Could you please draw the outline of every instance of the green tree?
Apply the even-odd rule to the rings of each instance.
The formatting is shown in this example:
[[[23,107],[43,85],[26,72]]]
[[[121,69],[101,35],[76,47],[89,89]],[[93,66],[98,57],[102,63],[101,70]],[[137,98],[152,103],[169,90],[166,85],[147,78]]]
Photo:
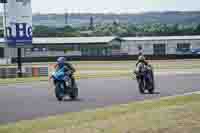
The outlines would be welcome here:
[[[198,24],[195,30],[196,33],[200,34],[200,24]]]
[[[50,28],[46,26],[35,26],[33,30],[33,36],[38,37],[43,37],[55,35],[56,37],[56,33],[50,30]]]
[[[64,32],[63,36],[66,37],[80,37],[81,36],[79,32]]]
[[[4,30],[0,30],[0,37],[4,37]]]
[[[76,32],[76,29],[70,26],[65,26],[64,28],[64,32]]]
[[[179,26],[180,25],[177,24],[173,25],[173,32],[174,34],[178,34],[179,32]]]

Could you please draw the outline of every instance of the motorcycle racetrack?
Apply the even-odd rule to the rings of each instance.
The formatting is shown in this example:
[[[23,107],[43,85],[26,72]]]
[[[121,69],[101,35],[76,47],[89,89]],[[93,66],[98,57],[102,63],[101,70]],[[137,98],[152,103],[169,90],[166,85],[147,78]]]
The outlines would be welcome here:
[[[191,92],[200,91],[199,83],[200,79],[200,74],[172,74],[156,75],[155,79],[156,87],[155,94],[147,94],[143,95],[138,92],[136,81],[129,78],[122,78],[118,77],[112,78],[105,78],[83,79],[77,81],[79,89],[79,99],[75,101],[70,101],[66,96],[66,100],[62,102],[58,102],[54,95],[49,89],[49,82],[39,82],[10,85],[5,86],[1,85],[0,90],[0,124],[4,124],[17,121],[34,119],[41,118],[54,115],[58,115],[63,114],[69,112],[75,112],[109,106],[119,104],[125,104],[136,101],[142,101],[146,99],[150,99],[163,97],[168,96],[179,95]]]

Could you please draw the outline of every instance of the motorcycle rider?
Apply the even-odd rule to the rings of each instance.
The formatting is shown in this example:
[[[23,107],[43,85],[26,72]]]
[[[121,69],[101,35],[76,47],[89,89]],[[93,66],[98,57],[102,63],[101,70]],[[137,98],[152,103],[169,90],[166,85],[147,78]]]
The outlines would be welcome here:
[[[70,78],[72,83],[72,87],[75,87],[76,83],[75,84],[75,79],[73,75],[74,71],[75,73],[75,68],[68,62],[66,62],[66,58],[64,57],[59,57],[57,60],[57,64],[55,65],[55,69],[60,69],[64,67],[64,72],[66,76],[66,78],[69,77]]]
[[[144,78],[144,74],[147,72],[151,74],[153,79],[153,74],[152,67],[147,61],[143,55],[140,55],[138,58],[138,60],[136,64],[136,70],[133,72],[137,75],[136,76],[137,81],[139,78],[143,79]]]
[[[149,64],[146,60],[144,56],[145,55],[140,54],[136,63],[136,70],[138,68],[139,70],[140,66],[141,68],[143,64],[144,65],[148,66]],[[139,66],[138,67],[138,65],[139,65]]]
[[[152,78],[149,78],[152,84],[153,84],[153,89],[154,87],[154,76],[152,66],[148,63],[143,55],[140,55],[138,58],[138,60],[136,64],[136,71],[135,69],[136,78],[138,82],[138,85],[141,80],[143,81],[145,77],[144,77],[147,73],[148,75],[149,76]],[[151,91],[153,91],[152,88]]]
[[[136,75],[137,75],[145,71],[145,66],[149,65],[148,64],[148,62],[146,61],[144,56],[142,55],[141,54],[138,58],[137,62],[136,63],[136,70],[135,71]]]

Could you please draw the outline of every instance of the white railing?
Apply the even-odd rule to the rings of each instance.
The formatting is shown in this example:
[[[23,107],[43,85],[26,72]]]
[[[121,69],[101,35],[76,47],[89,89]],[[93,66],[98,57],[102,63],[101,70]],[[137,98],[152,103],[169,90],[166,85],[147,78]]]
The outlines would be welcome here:
[[[0,65],[4,65],[11,64],[11,58],[0,58]]]

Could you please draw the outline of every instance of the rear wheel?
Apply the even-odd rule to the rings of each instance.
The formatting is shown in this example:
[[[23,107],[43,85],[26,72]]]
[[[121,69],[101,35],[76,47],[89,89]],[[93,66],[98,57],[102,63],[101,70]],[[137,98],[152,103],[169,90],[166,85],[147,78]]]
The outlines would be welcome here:
[[[148,81],[148,92],[151,94],[155,93],[154,92],[155,87],[154,86],[154,81],[153,72],[151,72],[151,76],[149,80]]]
[[[78,97],[78,88],[73,88],[73,90],[70,94],[70,98],[73,100],[77,99]]]
[[[151,94],[155,93],[154,92],[154,84],[155,83],[151,82],[149,84],[148,92]]]
[[[150,94],[154,94],[154,88],[148,90]]]

